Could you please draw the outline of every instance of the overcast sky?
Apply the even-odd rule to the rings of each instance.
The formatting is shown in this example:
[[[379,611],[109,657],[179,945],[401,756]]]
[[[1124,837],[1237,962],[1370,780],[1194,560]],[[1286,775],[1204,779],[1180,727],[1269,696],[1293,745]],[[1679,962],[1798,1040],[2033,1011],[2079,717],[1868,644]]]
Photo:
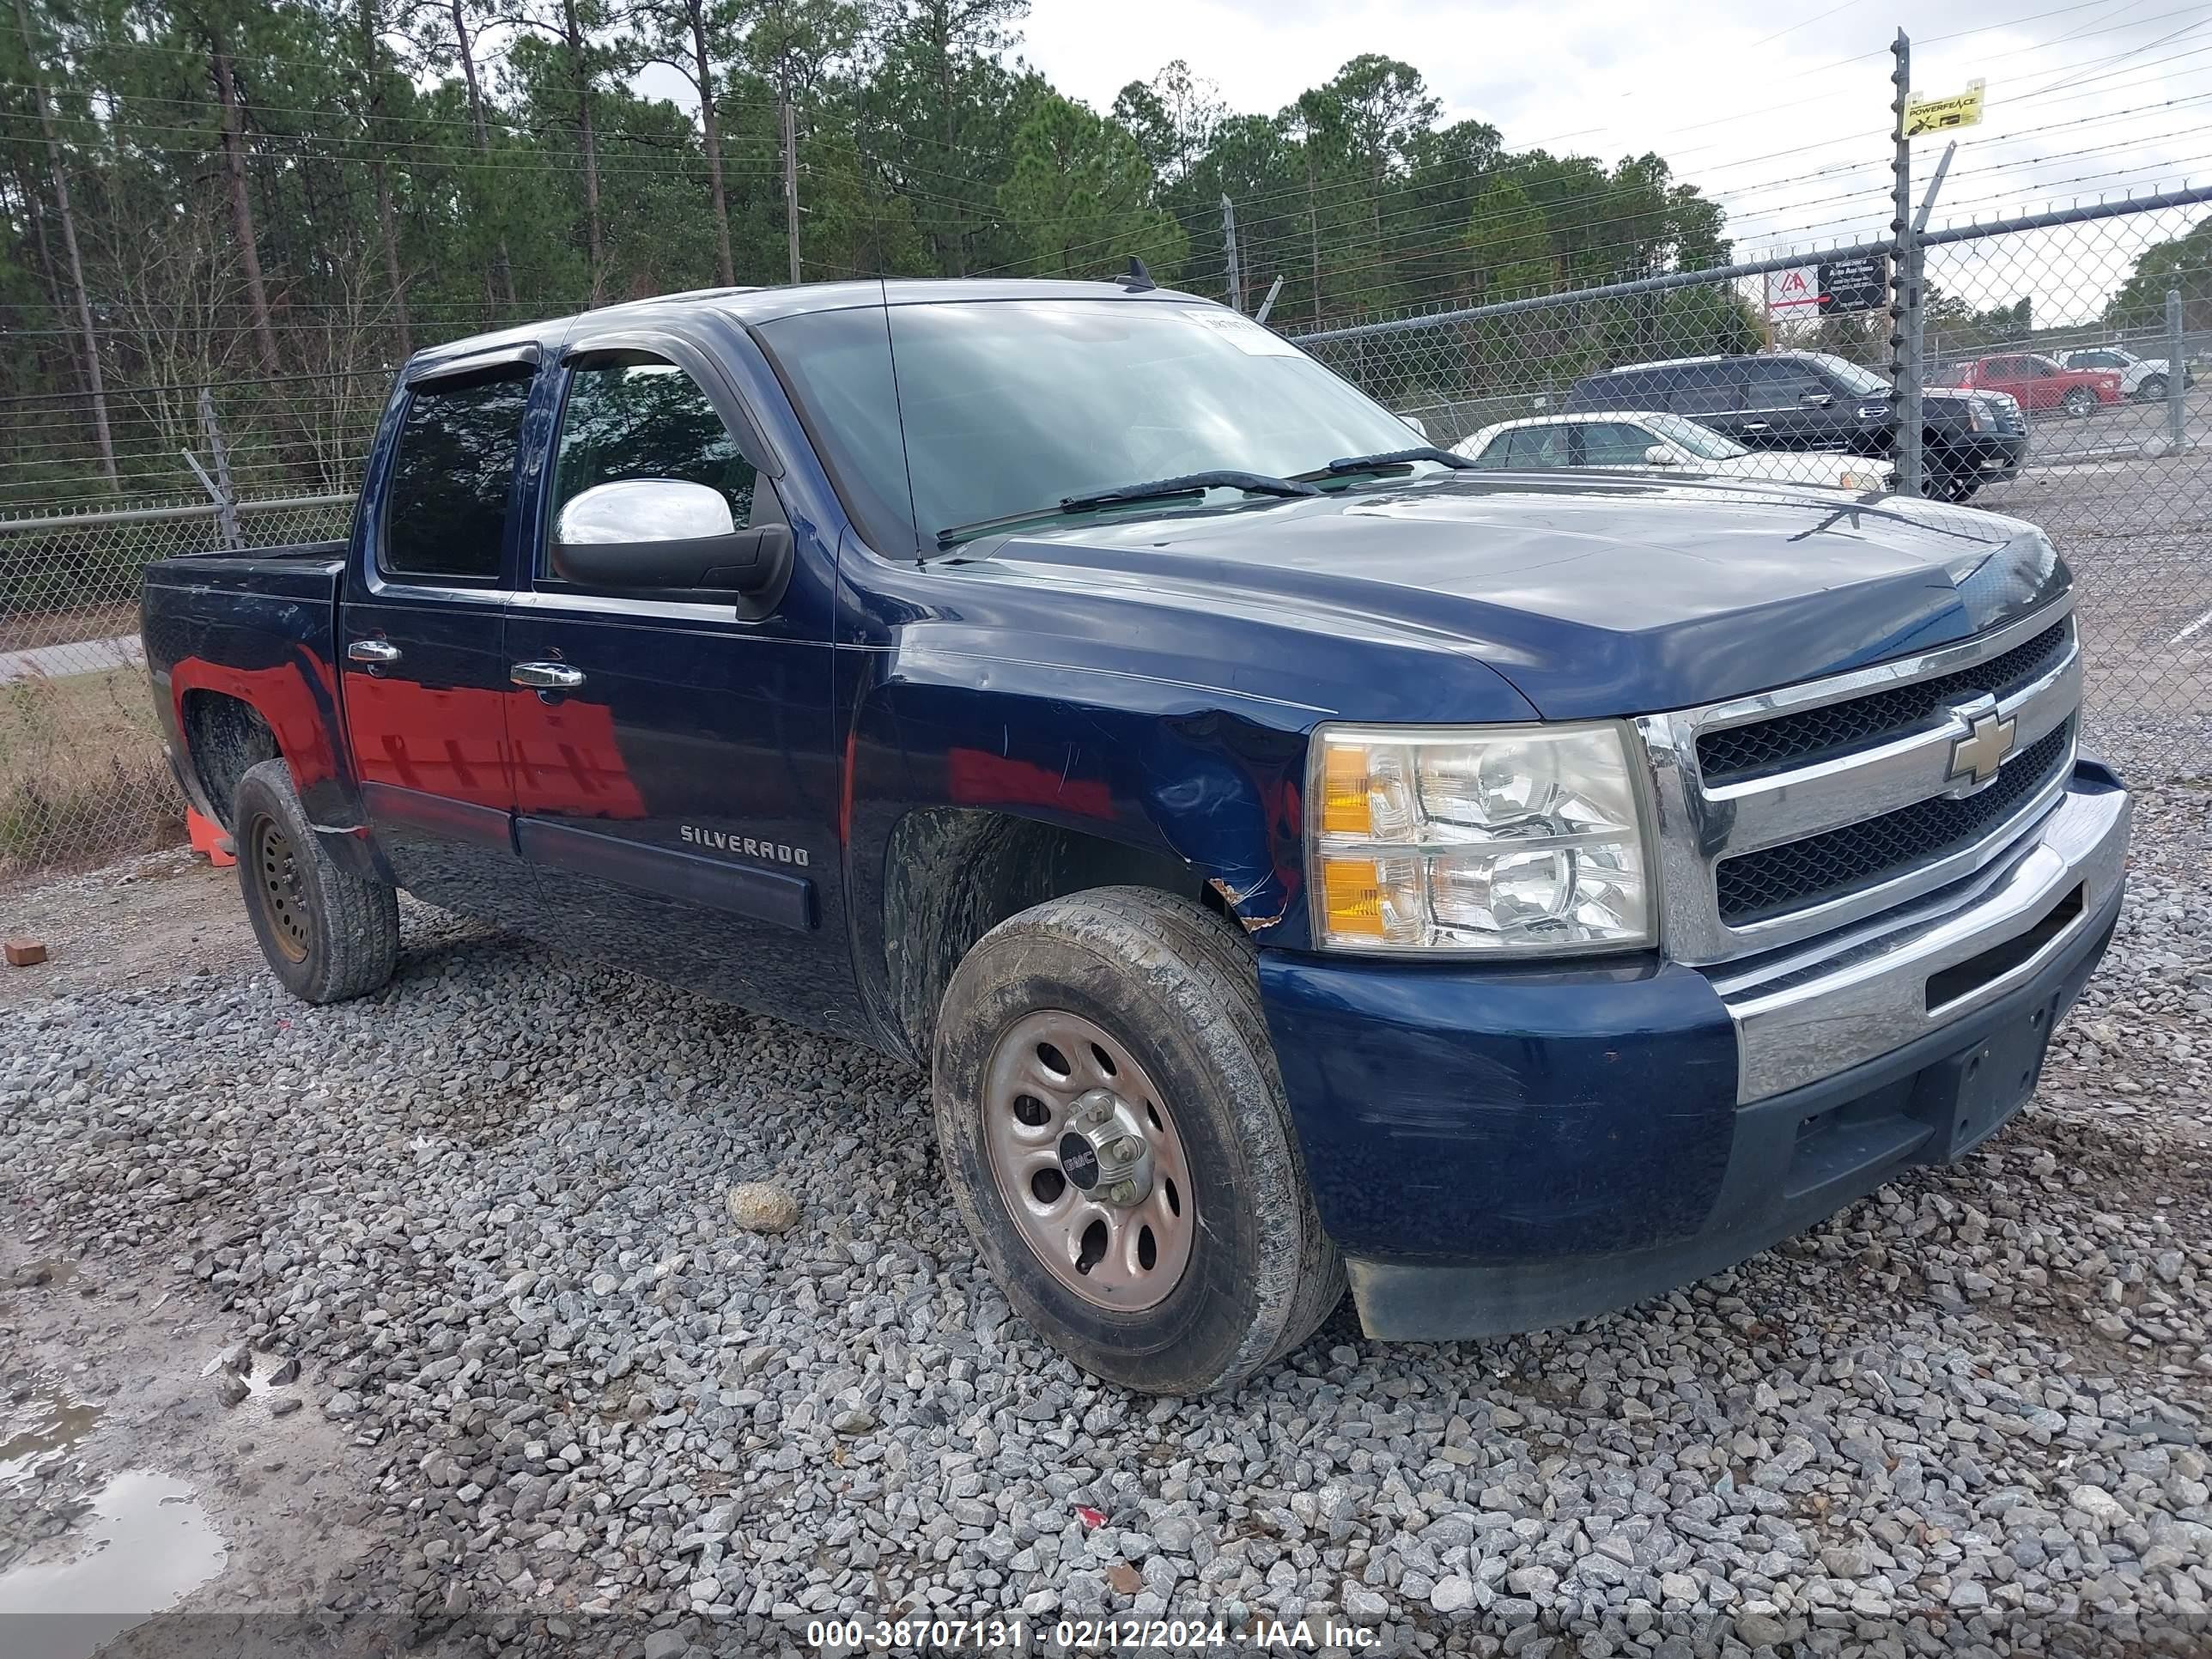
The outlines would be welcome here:
[[[1890,42],[1906,10],[1916,91],[1941,95],[1987,80],[1985,123],[1964,135],[1934,222],[2029,210],[2107,192],[2212,180],[2212,4],[2168,0],[1947,0],[1904,9],[1893,0],[1512,0],[1494,5],[1425,0],[1036,0],[1020,50],[1064,92],[1105,110],[1120,87],[1182,57],[1237,111],[1274,111],[1364,50],[1399,57],[1418,67],[1450,118],[1474,116],[1498,125],[1510,148],[1540,147],[1607,160],[1654,149],[1728,207],[1740,258],[1879,235],[1887,221]],[[2116,233],[2065,248],[2096,266],[2063,285],[2085,290],[2109,286]],[[1923,180],[1943,145],[1924,138],[1914,147]],[[2087,293],[2046,296],[2080,307]]]

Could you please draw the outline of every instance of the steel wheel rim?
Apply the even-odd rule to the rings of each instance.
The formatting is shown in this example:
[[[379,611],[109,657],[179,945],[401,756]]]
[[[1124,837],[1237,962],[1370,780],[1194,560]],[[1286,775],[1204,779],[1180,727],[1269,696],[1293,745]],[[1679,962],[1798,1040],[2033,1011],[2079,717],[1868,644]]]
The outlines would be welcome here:
[[[999,1194],[1024,1242],[1059,1285],[1093,1306],[1133,1314],[1155,1307],[1172,1292],[1188,1269],[1197,1231],[1196,1200],[1185,1152],[1167,1104],[1127,1047],[1094,1022],[1065,1010],[1039,1010],[1021,1018],[1000,1036],[986,1069],[983,1105],[985,1145]],[[1115,1195],[1121,1179],[1140,1184],[1124,1170],[1142,1172],[1141,1190],[1132,1199]],[[1143,1141],[1141,1160],[1133,1164],[1122,1154],[1132,1138]]]
[[[285,831],[270,818],[257,820],[251,838],[252,868],[263,892],[273,939],[279,951],[292,963],[304,962],[312,944],[313,933],[304,902],[303,875],[298,857]]]

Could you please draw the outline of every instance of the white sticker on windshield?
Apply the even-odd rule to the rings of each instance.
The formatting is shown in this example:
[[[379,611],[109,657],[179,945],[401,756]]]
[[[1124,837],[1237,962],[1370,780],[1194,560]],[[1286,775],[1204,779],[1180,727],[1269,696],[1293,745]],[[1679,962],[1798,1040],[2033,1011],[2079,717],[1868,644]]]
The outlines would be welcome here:
[[[1236,313],[1224,309],[1189,307],[1182,308],[1180,313],[1195,325],[1224,336],[1247,355],[1294,356],[1301,355],[1297,345],[1270,330]]]

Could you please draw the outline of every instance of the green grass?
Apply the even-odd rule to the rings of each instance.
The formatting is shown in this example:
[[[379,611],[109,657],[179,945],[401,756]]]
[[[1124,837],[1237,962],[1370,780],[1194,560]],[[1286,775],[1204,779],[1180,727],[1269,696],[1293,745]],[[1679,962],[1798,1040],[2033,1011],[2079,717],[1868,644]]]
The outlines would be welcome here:
[[[183,806],[163,757],[144,670],[123,667],[100,672],[28,678],[0,686],[0,876],[89,866],[125,853],[161,846],[181,838]]]

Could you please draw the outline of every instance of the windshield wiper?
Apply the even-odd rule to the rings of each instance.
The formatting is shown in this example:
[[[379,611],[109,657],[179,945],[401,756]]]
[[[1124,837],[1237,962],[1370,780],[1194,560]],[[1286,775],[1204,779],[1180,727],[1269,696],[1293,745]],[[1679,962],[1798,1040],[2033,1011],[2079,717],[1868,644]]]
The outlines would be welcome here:
[[[1316,481],[1407,467],[1419,461],[1431,461],[1454,470],[1474,470],[1478,465],[1470,459],[1439,447],[1422,445],[1403,449],[1331,460],[1325,467],[1293,476],[1299,481]]]
[[[1215,470],[1146,482],[1062,499],[1059,506],[1063,512],[1079,512],[1121,502],[1160,500],[1203,493],[1212,489],[1233,489],[1249,493],[1290,497],[1317,495],[1319,491],[1305,482],[1244,471]]]
[[[1200,496],[1212,489],[1226,489],[1285,497],[1312,496],[1322,493],[1310,483],[1244,471],[1220,470],[1144,482],[1063,498],[1058,504],[941,529],[936,535],[940,548],[994,530],[1066,514],[1074,514],[1116,505]]]

